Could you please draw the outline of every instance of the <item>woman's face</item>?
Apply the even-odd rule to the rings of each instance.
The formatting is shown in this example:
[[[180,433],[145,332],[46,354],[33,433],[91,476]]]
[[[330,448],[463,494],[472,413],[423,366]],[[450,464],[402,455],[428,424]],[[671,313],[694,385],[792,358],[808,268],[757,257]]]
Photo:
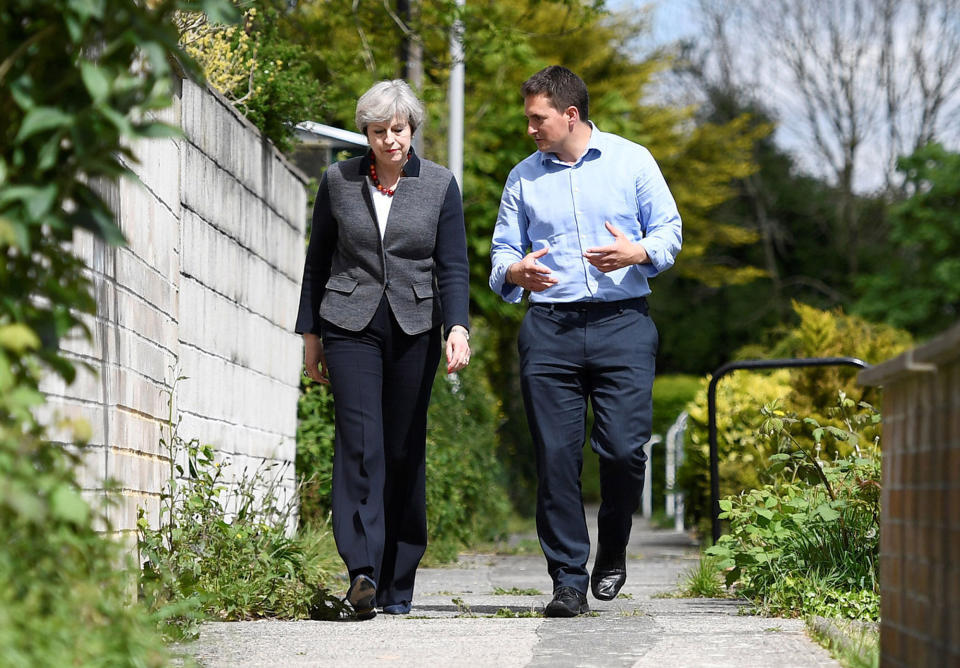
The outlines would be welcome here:
[[[412,140],[412,131],[408,121],[395,117],[388,122],[380,122],[368,124],[366,132],[368,141],[373,151],[377,165],[381,166],[389,164],[394,164],[400,166],[405,162]]]

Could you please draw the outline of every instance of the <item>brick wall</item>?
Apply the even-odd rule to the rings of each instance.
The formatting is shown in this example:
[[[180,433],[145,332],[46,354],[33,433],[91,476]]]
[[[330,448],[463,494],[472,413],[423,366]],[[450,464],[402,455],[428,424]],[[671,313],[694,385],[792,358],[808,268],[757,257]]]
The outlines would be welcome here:
[[[171,471],[170,453],[160,445],[163,424],[170,415],[168,401],[173,394],[173,415],[181,436],[215,446],[220,460],[229,459],[228,480],[273,463],[282,498],[296,498],[294,472],[296,413],[301,357],[300,337],[293,333],[303,261],[306,214],[305,178],[218,94],[185,79],[172,107],[161,118],[185,130],[183,139],[139,141],[132,148],[141,164],[131,165],[143,184],[127,180],[104,188],[129,244],[123,248],[111,248],[83,233],[76,236],[75,249],[89,266],[97,297],[97,315],[87,321],[93,340],[66,340],[62,347],[90,369],[80,367],[77,379],[70,387],[51,377],[42,386],[48,397],[46,421],[54,425],[57,415],[87,419],[93,434],[79,478],[92,502],[103,498],[103,479],[117,479],[121,488],[108,512],[109,528],[132,539],[138,506],[146,509],[153,525],[159,522],[159,494]]]
[[[859,379],[862,385],[883,385],[883,479],[880,560],[881,601],[881,665],[886,666],[960,666],[960,324],[932,341],[883,364],[861,372]]]

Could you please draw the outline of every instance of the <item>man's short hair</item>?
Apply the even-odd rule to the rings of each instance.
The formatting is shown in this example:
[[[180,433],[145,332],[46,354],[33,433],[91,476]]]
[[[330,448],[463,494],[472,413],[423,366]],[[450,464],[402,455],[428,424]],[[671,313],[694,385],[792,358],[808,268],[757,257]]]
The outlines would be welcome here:
[[[567,68],[557,65],[551,65],[534,74],[523,83],[521,90],[524,99],[530,96],[543,94],[550,100],[553,107],[562,112],[571,106],[576,107],[579,112],[581,120],[585,122],[588,118],[589,97],[586,85],[580,77]]]

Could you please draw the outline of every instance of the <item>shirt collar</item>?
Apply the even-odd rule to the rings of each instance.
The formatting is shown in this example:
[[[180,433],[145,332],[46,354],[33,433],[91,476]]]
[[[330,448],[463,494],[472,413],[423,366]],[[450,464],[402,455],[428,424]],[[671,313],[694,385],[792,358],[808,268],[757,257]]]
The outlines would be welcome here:
[[[412,146],[411,145],[409,157],[403,167],[403,175],[409,177],[419,177],[421,163]],[[372,160],[372,148],[365,153],[359,165],[359,173],[364,176],[369,174],[370,165]]]
[[[602,154],[603,140],[602,136],[606,133],[601,132],[592,121],[588,120],[587,122],[591,128],[591,134],[586,149],[580,158],[573,164],[578,164],[585,159],[594,151],[598,154]],[[570,164],[561,161],[557,155],[553,152],[547,153],[539,152],[540,164],[544,165],[548,162],[553,162],[565,165]]]

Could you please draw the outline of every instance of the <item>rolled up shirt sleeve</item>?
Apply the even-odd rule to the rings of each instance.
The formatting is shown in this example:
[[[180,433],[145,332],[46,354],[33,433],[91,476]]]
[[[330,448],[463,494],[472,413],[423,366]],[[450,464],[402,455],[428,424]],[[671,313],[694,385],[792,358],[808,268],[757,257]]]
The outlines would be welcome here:
[[[641,163],[637,173],[636,191],[638,218],[645,235],[641,241],[651,261],[650,264],[640,264],[635,267],[647,277],[652,277],[669,268],[673,265],[681,248],[682,240],[682,226],[678,208],[658,165],[647,149],[641,148]]]
[[[506,281],[507,269],[516,262],[522,260],[529,245],[529,239],[527,235],[527,224],[522,205],[521,181],[515,169],[510,173],[503,191],[497,220],[492,240],[491,253],[491,261],[492,267],[489,282],[491,289],[505,301],[512,303],[520,302],[523,295],[523,288]]]

